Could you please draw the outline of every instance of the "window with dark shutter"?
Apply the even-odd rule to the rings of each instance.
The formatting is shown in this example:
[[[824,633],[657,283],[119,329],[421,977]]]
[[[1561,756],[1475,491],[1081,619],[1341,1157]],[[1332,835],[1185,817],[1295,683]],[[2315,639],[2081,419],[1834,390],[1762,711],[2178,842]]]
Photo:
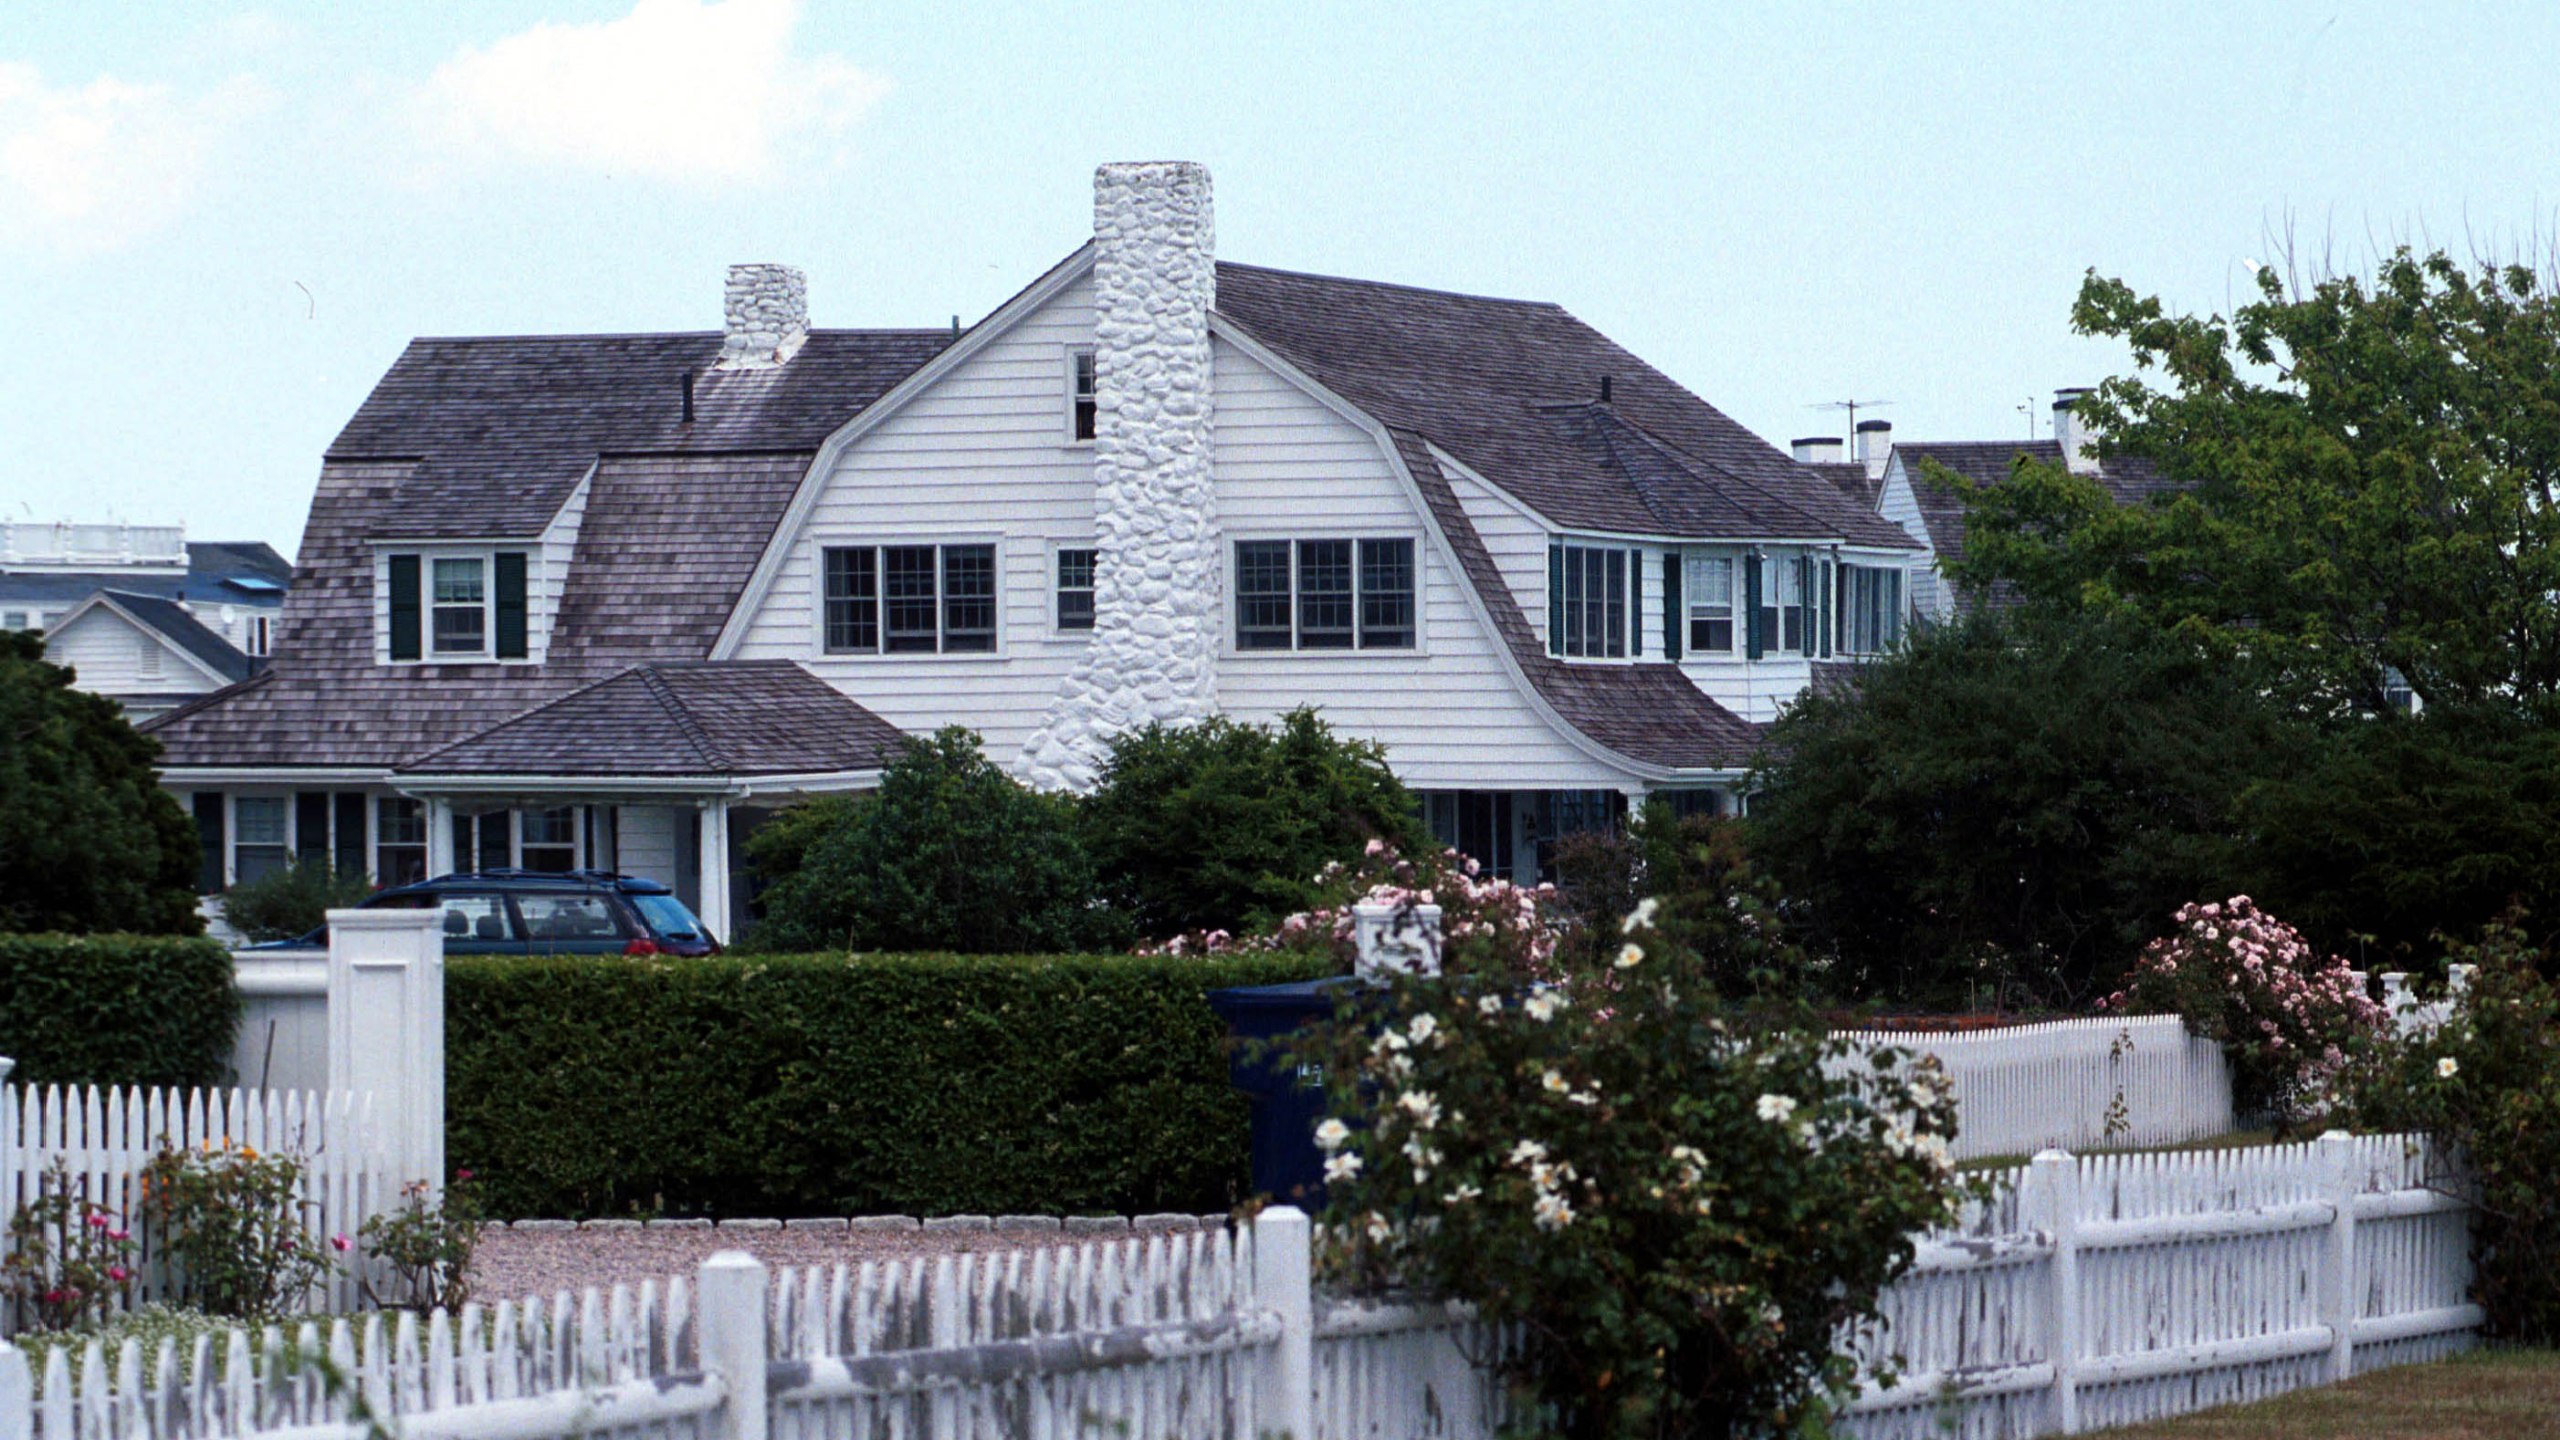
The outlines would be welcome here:
[[[1627,557],[1629,592],[1629,608],[1627,632],[1627,654],[1639,658],[1643,655],[1642,638],[1644,595],[1642,556],[1640,551],[1629,550]]]
[[[326,867],[332,859],[329,845],[330,797],[326,792],[299,792],[295,797],[293,862],[300,867]]]
[[[1622,549],[1566,544],[1550,549],[1550,588],[1551,602],[1550,653],[1577,658],[1622,658],[1630,653],[1630,565],[1637,553]]]
[[[396,661],[416,661],[422,656],[422,628],[421,559],[415,554],[391,555],[388,562],[389,598],[390,658]]]
[[[1667,552],[1663,558],[1662,570],[1664,651],[1667,659],[1678,662],[1682,655],[1680,632],[1682,627],[1682,558],[1677,552]]]
[[[366,873],[366,796],[357,792],[340,792],[333,797],[333,864],[341,875],[362,875]]]
[[[223,793],[200,791],[192,794],[191,801],[200,845],[199,895],[220,894],[225,888],[224,874],[227,843],[225,820],[225,798]]]
[[[496,659],[522,659],[528,656],[527,583],[526,554],[518,551],[500,551],[494,557],[494,630]]]
[[[1549,596],[1548,653],[1559,656],[1565,653],[1566,611],[1564,572],[1564,551],[1562,547],[1550,545],[1547,570]]]

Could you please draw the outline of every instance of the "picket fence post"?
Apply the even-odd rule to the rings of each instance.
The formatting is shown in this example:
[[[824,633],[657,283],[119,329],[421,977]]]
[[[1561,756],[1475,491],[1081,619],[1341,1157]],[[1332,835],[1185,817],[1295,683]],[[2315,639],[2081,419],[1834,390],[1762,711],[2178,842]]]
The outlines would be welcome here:
[[[730,1249],[716,1253],[701,1264],[698,1274],[699,1354],[704,1369],[719,1376],[726,1391],[714,1440],[766,1440],[769,1422],[767,1392],[767,1269],[750,1254]]]
[[[2077,1375],[2080,1341],[2080,1288],[2077,1271],[2080,1212],[2080,1167],[2078,1158],[2062,1150],[2044,1150],[2033,1157],[2026,1183],[2024,1223],[2047,1234],[2053,1249],[2048,1265],[2048,1293],[2044,1355],[2053,1368],[2054,1429],[2061,1434],[2078,1432]]]
[[[1255,1304],[1278,1315],[1282,1330],[1277,1343],[1265,1349],[1255,1386],[1258,1433],[1309,1440],[1315,1435],[1311,1222],[1304,1210],[1286,1205],[1265,1208],[1254,1219],[1252,1273]]]
[[[25,1353],[12,1343],[0,1339],[0,1440],[31,1440],[34,1424],[32,1375]]]
[[[2319,1169],[2334,1208],[2323,1265],[2318,1299],[2321,1319],[2332,1333],[2328,1377],[2333,1383],[2353,1378],[2355,1303],[2355,1199],[2359,1187],[2353,1164],[2355,1143],[2346,1131],[2332,1129],[2318,1138]]]

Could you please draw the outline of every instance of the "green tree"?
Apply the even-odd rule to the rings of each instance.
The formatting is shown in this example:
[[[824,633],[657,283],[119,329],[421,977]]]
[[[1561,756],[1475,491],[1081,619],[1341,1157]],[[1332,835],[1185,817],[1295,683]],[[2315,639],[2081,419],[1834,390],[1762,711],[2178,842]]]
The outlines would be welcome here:
[[[764,950],[940,951],[975,954],[1057,953],[1119,946],[1128,938],[1125,923],[1097,901],[1093,870],[1077,832],[1072,798],[1027,790],[985,757],[973,732],[949,726],[928,739],[911,739],[872,796],[818,801],[767,826],[749,844],[750,856],[774,881],[761,897],[766,913],[745,938],[746,947]]]
[[[2126,341],[2140,373],[2107,381],[2083,407],[2110,450],[2151,459],[2183,488],[2160,506],[2116,507],[2092,480],[2034,464],[1968,497],[1968,554],[1950,571],[1967,586],[2010,585],[2029,602],[2138,614],[2163,629],[2188,629],[2265,660],[2286,698],[2315,714],[2344,715],[2382,710],[2386,675],[2396,671],[2430,705],[2514,705],[2547,716],[2560,696],[2560,325],[2560,305],[2534,272],[2517,266],[2465,268],[2441,252],[2420,256],[2400,249],[2368,278],[2337,275],[2300,290],[2261,270],[2256,298],[2227,317],[2178,315],[2119,280],[2089,276],[2072,313],[2078,332]]]
[[[1317,896],[1316,874],[1332,861],[1355,862],[1373,837],[1418,854],[1428,845],[1414,800],[1388,768],[1382,749],[1371,741],[1338,738],[1312,709],[1301,707],[1272,729],[1214,717],[1193,726],[1154,725],[1116,738],[1098,788],[1083,804],[1086,835],[1106,892],[1147,937],[1161,938],[1196,930],[1241,930],[1312,906]]]
[[[200,934],[194,885],[198,864],[197,833],[182,808],[157,784],[157,744],[133,730],[114,701],[73,689],[74,671],[46,662],[42,638],[34,633],[0,632],[0,930]]]
[[[1990,613],[1916,637],[1901,651],[1862,669],[1857,685],[1842,695],[1807,695],[1773,725],[1744,842],[1800,908],[1810,943],[1837,956],[1833,974],[1847,996],[1909,1003],[2083,1002],[2189,899],[2230,892],[2243,855],[2236,801],[2252,781],[2282,767],[2298,738],[2260,697],[2253,671],[2182,636],[2104,615]]]

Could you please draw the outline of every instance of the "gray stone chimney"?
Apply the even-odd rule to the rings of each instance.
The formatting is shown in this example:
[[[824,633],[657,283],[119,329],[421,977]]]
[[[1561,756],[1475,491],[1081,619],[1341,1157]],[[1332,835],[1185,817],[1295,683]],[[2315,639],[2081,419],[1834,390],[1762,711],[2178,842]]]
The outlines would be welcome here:
[[[1855,428],[1856,456],[1870,478],[1879,478],[1883,475],[1891,448],[1891,421],[1876,419],[1859,422]]]
[[[2053,409],[2053,433],[2060,446],[2067,469],[2074,474],[2095,474],[2099,468],[2095,446],[2076,403],[2091,392],[2088,386],[2057,389]]]
[[[1216,299],[1212,183],[1206,167],[1188,161],[1104,164],[1095,176],[1095,622],[1088,647],[1022,752],[1020,771],[1035,786],[1083,790],[1095,781],[1110,736],[1154,722],[1188,723],[1217,713],[1217,665],[1226,613],[1212,466],[1213,375],[1209,318]]]
[[[1841,438],[1835,437],[1798,437],[1791,442],[1794,459],[1801,464],[1826,464],[1843,462],[1846,447]]]
[[[806,278],[802,269],[781,264],[742,264],[729,266],[724,292],[724,343],[717,369],[744,370],[771,368],[787,363],[806,341],[808,329]]]

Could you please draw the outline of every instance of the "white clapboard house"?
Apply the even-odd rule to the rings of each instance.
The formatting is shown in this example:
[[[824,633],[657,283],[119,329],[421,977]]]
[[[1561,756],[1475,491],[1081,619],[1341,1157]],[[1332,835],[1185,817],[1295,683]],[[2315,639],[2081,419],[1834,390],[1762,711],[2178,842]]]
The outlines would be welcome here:
[[[1534,874],[1545,842],[1659,790],[1691,808],[1730,808],[1763,725],[1796,695],[1898,637],[1919,541],[1558,307],[1266,269],[1216,259],[1206,171],[1172,162],[1102,168],[1091,239],[969,330],[810,330],[801,273],[778,265],[733,268],[721,333],[415,340],[328,449],[272,667],[155,723],[169,783],[195,807],[208,890],[303,856],[368,868],[385,883],[450,868],[607,866],[669,880],[724,934],[737,907],[740,838],[776,807],[812,793],[870,787],[901,736],[964,723],[1017,775],[1046,787],[1087,784],[1111,733],[1216,714],[1262,723],[1311,704],[1341,731],[1379,741],[1441,835],[1508,873]]]
[[[291,565],[263,542],[188,542],[180,525],[0,522],[0,629],[42,632],[49,661],[74,668],[76,687],[113,699],[137,722],[250,676],[266,662],[291,576]]]

